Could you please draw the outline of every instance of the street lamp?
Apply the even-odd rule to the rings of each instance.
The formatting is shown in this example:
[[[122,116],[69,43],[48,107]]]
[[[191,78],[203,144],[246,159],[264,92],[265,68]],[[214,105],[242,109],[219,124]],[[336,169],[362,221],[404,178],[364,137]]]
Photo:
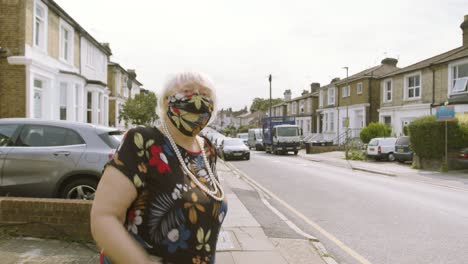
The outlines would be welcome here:
[[[349,148],[348,149],[349,135],[349,101],[346,105],[346,115],[345,126],[346,132],[345,151],[345,156],[346,160],[348,160]],[[346,88],[347,92],[349,91],[348,97],[349,96],[351,96],[351,90],[349,86],[348,73],[349,67],[346,66],[342,68],[346,70]]]
[[[269,117],[271,121],[272,113],[272,75],[270,74],[268,79],[269,81],[269,85],[270,91],[269,89],[270,94],[269,101]]]

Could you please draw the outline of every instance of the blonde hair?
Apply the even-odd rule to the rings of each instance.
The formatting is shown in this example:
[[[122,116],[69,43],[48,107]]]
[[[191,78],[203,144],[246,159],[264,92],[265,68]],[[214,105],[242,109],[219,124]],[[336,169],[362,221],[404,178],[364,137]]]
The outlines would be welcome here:
[[[210,119],[208,123],[210,123],[216,118],[217,106],[217,100],[215,88],[212,80],[208,76],[203,73],[194,71],[187,71],[185,72],[181,72],[173,75],[169,78],[159,96],[158,100],[157,111],[160,118],[164,120],[168,106],[167,101],[167,97],[175,94],[177,90],[187,85],[191,84],[195,84],[211,90],[211,98],[213,101],[213,112]]]

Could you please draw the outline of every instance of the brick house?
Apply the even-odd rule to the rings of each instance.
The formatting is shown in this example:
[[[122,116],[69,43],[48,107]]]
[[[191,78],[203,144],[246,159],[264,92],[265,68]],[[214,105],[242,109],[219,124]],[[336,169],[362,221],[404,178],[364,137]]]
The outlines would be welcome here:
[[[120,64],[113,62],[109,62],[108,67],[108,87],[110,91],[109,104],[109,126],[118,127],[116,128],[125,129],[125,124],[123,120],[119,122],[118,117],[119,112],[122,107],[125,103],[128,98],[134,98],[135,94],[146,91],[148,91],[140,87],[143,85],[136,79],[136,74],[134,70],[127,70],[123,68]]]
[[[442,105],[446,102],[454,106],[456,114],[464,114],[468,113],[468,15],[466,15],[463,22],[460,26],[462,30],[462,46],[406,67],[385,76],[381,80],[380,84],[382,92],[381,103],[381,107],[379,110],[379,120],[384,123],[391,124],[394,134],[398,136],[403,134],[403,128],[415,119],[427,115],[435,114],[437,107]]]
[[[379,122],[379,116],[378,110],[380,107],[380,82],[379,78],[387,74],[399,70],[396,66],[398,60],[391,58],[386,58],[381,61],[381,64],[362,71],[350,76],[335,83],[336,88],[337,112],[336,118],[338,121],[336,125],[340,143],[346,138],[346,134],[347,126],[349,129],[348,136],[352,138],[358,138],[361,130],[371,122]],[[340,137],[341,133],[344,136]]]
[[[296,124],[300,129],[304,138],[308,137],[316,133],[316,127],[314,123],[316,112],[318,105],[318,90],[321,84],[317,83],[312,83],[310,91],[304,90],[300,97],[291,98],[292,96],[291,90],[285,90],[284,94],[284,100],[280,103],[272,106],[272,116],[284,116],[295,117]]]
[[[111,51],[108,44],[102,44],[97,41],[60,7],[53,0],[26,0],[22,1],[0,1],[0,8],[0,88],[0,117],[17,117],[38,118],[52,120],[66,120],[106,125],[108,121],[109,92],[107,88],[107,64]]]

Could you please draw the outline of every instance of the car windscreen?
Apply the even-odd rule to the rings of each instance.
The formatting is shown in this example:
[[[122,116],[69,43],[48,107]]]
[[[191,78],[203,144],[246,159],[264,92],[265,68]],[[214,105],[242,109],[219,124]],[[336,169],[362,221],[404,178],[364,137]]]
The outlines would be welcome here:
[[[396,144],[401,145],[409,145],[409,137],[401,137],[397,139]]]
[[[285,137],[292,136],[297,136],[298,134],[298,129],[295,127],[280,127],[278,128],[277,129],[277,136]]]
[[[110,131],[99,134],[99,136],[109,147],[113,149],[117,149],[123,138],[124,132],[125,131],[116,130],[114,131]]]
[[[239,146],[244,145],[243,141],[239,139],[233,139],[229,140],[224,140],[224,145],[227,146]]]
[[[368,145],[371,146],[377,146],[379,142],[377,139],[372,139],[369,143]]]

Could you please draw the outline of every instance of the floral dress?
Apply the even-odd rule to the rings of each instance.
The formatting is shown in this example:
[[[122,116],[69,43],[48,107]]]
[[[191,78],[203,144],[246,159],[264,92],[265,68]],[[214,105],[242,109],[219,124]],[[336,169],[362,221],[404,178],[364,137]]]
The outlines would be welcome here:
[[[122,172],[133,184],[137,191],[137,197],[127,211],[125,226],[132,235],[146,250],[149,254],[161,257],[164,263],[190,263],[202,264],[215,262],[216,245],[221,225],[226,215],[227,209],[227,204],[225,200],[221,202],[215,200],[204,192],[185,174],[177,157],[167,137],[154,127],[138,127],[129,130],[125,135],[123,141],[117,150],[113,158],[108,164],[113,166]],[[187,166],[201,183],[213,190],[213,184],[203,161],[202,153],[194,153],[178,147]],[[216,155],[212,146],[205,137],[204,151],[216,178]],[[102,254],[101,258],[102,264],[109,260]]]

